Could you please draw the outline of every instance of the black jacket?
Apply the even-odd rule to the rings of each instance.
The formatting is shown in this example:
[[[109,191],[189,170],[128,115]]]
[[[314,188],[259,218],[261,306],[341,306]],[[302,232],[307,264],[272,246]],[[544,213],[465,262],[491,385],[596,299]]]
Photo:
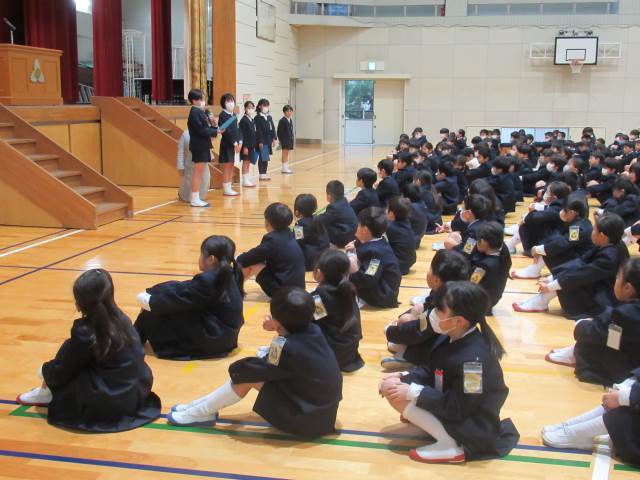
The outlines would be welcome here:
[[[489,183],[494,189],[496,195],[502,203],[505,212],[515,212],[516,198],[512,175],[508,173],[498,175],[492,175],[487,179]]]
[[[609,213],[614,213],[620,216],[625,221],[625,227],[631,226],[639,220],[640,220],[640,198],[635,194],[627,194],[623,199],[619,200],[612,197],[605,201],[602,208]]]
[[[243,149],[246,148],[250,151],[257,147],[256,135],[256,129],[255,122],[251,118],[246,115],[243,115],[239,123],[239,127],[240,129],[243,142]]]
[[[204,111],[198,107],[192,106],[189,115],[187,123],[190,137],[189,147],[191,152],[198,152],[210,150],[212,147],[211,138],[217,136],[217,129],[211,126],[209,119]]]
[[[412,183],[415,172],[416,174],[416,170],[413,166],[409,166],[403,169],[399,169],[393,173],[393,177],[396,181],[401,191],[404,185]]]
[[[42,371],[45,382],[52,392],[53,398],[48,407],[47,419],[50,424],[68,428],[97,432],[116,432],[129,430],[147,424],[160,416],[161,400],[152,392],[153,378],[151,370],[145,362],[143,348],[132,325],[129,326],[135,342],[101,361],[96,360],[91,348],[92,344],[92,330],[89,320],[84,318],[75,321],[71,330],[70,338],[63,343],[54,359],[43,364]]]
[[[382,208],[386,208],[390,199],[396,197],[400,195],[399,187],[397,181],[392,177],[385,177],[379,182],[377,187],[376,192],[378,196],[380,205]]]
[[[350,280],[355,286],[359,297],[363,299],[367,304],[378,307],[389,308],[396,307],[401,279],[401,275],[397,258],[385,238],[371,241],[363,244],[356,241],[356,252],[360,265],[359,271],[350,274]]]
[[[328,205],[325,212],[317,217],[327,231],[331,243],[341,248],[355,239],[355,233],[357,228],[358,222],[356,215],[346,199],[344,197]]]
[[[292,150],[294,147],[294,133],[293,122],[285,117],[282,117],[279,121],[277,129],[277,136],[279,140],[281,147],[284,149]]]
[[[312,271],[319,257],[330,245],[329,237],[323,227],[319,224],[314,227],[314,221],[320,222],[313,217],[303,217],[298,220],[294,228],[295,238],[303,253],[305,258],[305,267],[306,271]]]
[[[617,455],[624,461],[632,464],[640,465],[640,383],[637,382],[640,377],[640,369],[636,369],[632,371],[630,376],[636,380],[631,389],[630,400],[630,407],[623,406],[606,412],[603,416],[604,423],[615,447]]]
[[[380,201],[377,194],[376,190],[363,188],[359,191],[354,199],[349,203],[357,216],[359,212],[367,208],[372,207],[380,207]]]
[[[275,127],[272,117],[268,114],[266,118],[260,114],[257,114],[254,120],[256,128],[256,145],[262,144],[268,146],[271,154],[273,153],[272,148],[273,141],[277,139]]]
[[[492,309],[498,302],[501,298],[504,291],[511,266],[512,265],[511,258],[508,248],[503,244],[501,250],[495,254],[487,254],[479,252],[476,247],[473,252],[470,259],[472,272],[471,277],[471,281],[478,284],[484,288],[490,300],[490,304],[487,313],[490,313]]]
[[[545,252],[543,258],[548,268],[551,269],[556,266],[579,257],[589,251],[593,246],[591,235],[593,228],[589,220],[577,217],[571,224],[564,224],[544,239],[543,244]]]
[[[222,135],[220,145],[220,149],[230,149],[234,148],[234,143],[238,143],[242,141],[242,136],[240,128],[239,129],[237,117],[236,120],[231,122]],[[219,116],[219,125],[223,124],[233,116],[227,112],[223,110]]]
[[[423,202],[411,203],[411,212],[409,218],[410,225],[413,232],[414,243],[417,250],[420,247],[422,238],[427,230],[429,218],[428,217],[429,213]]]
[[[399,221],[390,221],[386,234],[389,243],[398,261],[401,274],[405,275],[409,273],[410,269],[416,262],[416,249],[414,236],[409,219]]]
[[[235,362],[228,367],[231,380],[235,384],[265,382],[258,394],[253,410],[275,427],[285,432],[298,436],[310,438],[319,437],[334,432],[338,406],[342,398],[342,377],[337,361],[322,332],[318,326],[312,323],[302,331],[288,334],[277,363],[269,358],[248,357]]]

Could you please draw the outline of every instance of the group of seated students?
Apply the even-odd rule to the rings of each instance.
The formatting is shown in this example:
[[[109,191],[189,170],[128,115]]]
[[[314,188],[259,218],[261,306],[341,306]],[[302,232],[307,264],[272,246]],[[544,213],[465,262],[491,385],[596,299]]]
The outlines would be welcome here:
[[[160,400],[152,391],[153,375],[144,360],[143,344],[147,343],[159,359],[190,360],[224,357],[237,348],[243,317],[244,281],[252,277],[270,299],[270,315],[265,316],[262,327],[276,336],[269,346],[260,347],[255,356],[237,360],[229,366],[229,381],[205,396],[172,407],[167,422],[177,426],[214,426],[220,410],[240,401],[252,388],[259,391],[253,410],[278,429],[297,437],[314,438],[334,432],[338,407],[342,397],[342,372],[354,372],[365,366],[358,347],[362,338],[361,309],[396,308],[402,277],[411,271],[425,234],[447,233],[429,265],[426,281],[429,295],[412,298],[412,306],[384,327],[390,357],[383,358],[379,392],[400,415],[400,421],[416,425],[435,441],[410,451],[410,459],[427,463],[454,463],[506,455],[518,442],[519,434],[512,422],[499,416],[508,393],[500,363],[504,350],[486,319],[503,295],[507,279],[538,279],[540,293],[512,307],[518,312],[547,312],[549,301],[557,295],[564,315],[576,321],[575,344],[549,352],[547,361],[574,367],[578,379],[611,387],[598,409],[542,430],[542,440],[551,447],[589,449],[598,444],[611,445],[624,461],[640,464],[640,336],[640,263],[640,259],[630,259],[626,244],[640,237],[640,203],[636,192],[640,174],[638,131],[620,135],[608,146],[587,127],[580,143],[568,142],[560,131],[549,132],[543,143],[516,131],[508,144],[501,142],[499,130],[482,130],[468,147],[464,131],[441,130],[441,141],[434,147],[417,127],[410,138],[403,135],[395,151],[373,168],[360,168],[356,179],[357,195],[348,201],[343,183],[335,179],[326,184],[326,208],[318,210],[318,199],[307,192],[297,196],[292,209],[282,203],[271,203],[264,211],[266,233],[258,246],[236,256],[234,241],[224,236],[210,236],[202,242],[198,261],[200,272],[189,281],[159,283],[136,296],[142,309],[133,325],[115,303],[113,281],[105,269],[88,270],[77,279],[72,292],[81,315],[54,359],[41,366],[42,385],[17,397],[21,404],[47,406],[51,424],[91,431],[122,431],[148,423],[160,415]],[[512,237],[505,243],[505,218],[525,196],[533,197],[526,216],[506,230]],[[523,269],[511,272],[511,256],[519,245],[533,263]],[[305,272],[313,272],[314,289],[306,292]],[[600,204],[590,222],[589,201]],[[551,274],[541,279],[545,266]],[[446,223],[441,215],[453,215]]]

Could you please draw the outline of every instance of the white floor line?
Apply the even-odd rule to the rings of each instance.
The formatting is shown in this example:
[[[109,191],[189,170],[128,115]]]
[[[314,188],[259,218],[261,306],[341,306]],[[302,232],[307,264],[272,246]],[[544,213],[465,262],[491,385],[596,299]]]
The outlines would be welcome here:
[[[609,477],[609,472],[610,468],[611,460],[610,452],[598,451],[600,449],[596,448],[593,455],[594,459],[593,463],[593,467],[592,480],[607,480]]]
[[[314,159],[322,157],[326,155],[337,153],[340,149],[337,149],[333,150],[322,153],[317,154],[310,157],[305,158],[298,161],[290,162],[289,165],[292,166],[298,165]],[[267,172],[272,172],[282,168],[280,167],[282,166],[275,166],[273,167],[268,169]]]
[[[147,212],[161,207],[164,206],[177,202],[179,200],[173,200],[166,202],[150,207],[137,211],[136,211],[132,214],[135,215]]]

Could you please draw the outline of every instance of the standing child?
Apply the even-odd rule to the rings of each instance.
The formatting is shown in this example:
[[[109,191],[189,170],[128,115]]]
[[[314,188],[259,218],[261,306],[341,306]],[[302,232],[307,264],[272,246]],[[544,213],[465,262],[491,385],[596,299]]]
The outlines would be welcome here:
[[[376,190],[381,208],[386,208],[390,199],[400,195],[399,187],[397,182],[393,176],[393,160],[380,160],[377,165],[379,180]]]
[[[321,330],[313,322],[315,307],[314,301],[310,294],[297,287],[285,287],[275,294],[270,304],[271,315],[264,318],[263,329],[278,333],[265,357],[248,357],[235,362],[229,366],[230,380],[214,391],[187,404],[175,405],[168,417],[168,423],[179,426],[212,426],[217,422],[220,410],[239,402],[253,389],[259,390],[253,410],[277,429],[296,436],[314,438],[334,432],[338,406],[342,396],[342,378],[338,364]]]
[[[224,357],[236,347],[239,331],[244,322],[243,315],[243,282],[242,273],[235,263],[235,244],[228,237],[215,235],[207,238],[201,244],[198,264],[201,272],[189,280],[181,282],[173,281],[158,284],[137,295],[142,309],[135,323],[135,327],[143,344],[148,340],[157,357],[178,360],[186,360]]]
[[[187,203],[191,202],[191,195],[192,181],[194,173],[194,165],[189,147],[190,140],[189,131],[185,130],[178,142],[177,161],[177,169],[182,179],[178,195],[180,200]],[[199,191],[199,198],[205,201],[210,185],[210,171],[206,167],[202,172],[202,176]]]
[[[257,163],[259,156],[259,152],[257,151],[256,128],[254,120],[255,112],[255,104],[251,101],[246,101],[244,105],[244,114],[239,122],[239,126],[243,140],[242,148],[240,157],[242,161],[242,186],[250,188],[255,187],[250,170],[250,166]]]
[[[267,296],[272,297],[279,288],[286,286],[292,286],[305,287],[305,260],[304,255],[289,227],[293,219],[293,215],[288,206],[277,202],[269,205],[264,211],[266,235],[262,238],[260,245],[242,254],[237,258],[237,262],[243,270],[243,274],[245,279],[255,275],[255,279]]]
[[[314,321],[321,329],[335,355],[341,370],[345,372],[353,372],[363,367],[364,363],[358,351],[359,342],[362,338],[360,312],[357,303],[355,287],[348,279],[350,263],[348,256],[343,252],[336,250],[327,250],[321,256],[313,272],[314,278],[318,283],[318,287],[312,292],[316,306]]]
[[[401,278],[398,261],[389,244],[383,236],[388,226],[388,220],[384,210],[376,207],[370,207],[360,212],[358,216],[358,227],[356,233],[357,240],[346,246],[347,253],[351,255],[350,281],[355,285],[358,297],[368,304],[378,307],[387,308],[396,308]]]
[[[314,213],[317,209],[317,199],[311,194],[301,194],[296,197],[294,205],[294,214],[297,220],[294,230],[295,238],[303,253],[305,258],[305,271],[312,271],[314,268],[318,259],[323,252],[330,247],[330,242],[326,231],[319,218],[314,217]]]
[[[129,430],[151,422],[160,416],[161,401],[151,390],[153,383],[152,372],[144,360],[144,351],[137,334],[128,318],[115,303],[113,283],[108,271],[100,269],[93,269],[85,272],[76,279],[73,288],[75,303],[82,316],[72,324],[71,337],[63,343],[54,359],[43,364],[41,368],[42,385],[18,396],[17,401],[23,405],[48,406],[47,420],[51,425],[94,432],[117,432]]]
[[[344,185],[339,180],[334,180],[327,183],[326,188],[326,198],[329,203],[325,212],[317,217],[328,233],[331,243],[337,247],[342,248],[355,239],[355,234],[357,227],[357,218],[353,210],[344,196]]]
[[[487,296],[482,288],[470,282],[450,282],[436,295],[435,306],[429,316],[430,327],[438,336],[431,347],[428,363],[407,372],[392,373],[382,378],[379,389],[381,395],[409,422],[421,429],[435,439],[435,443],[413,449],[408,453],[411,459],[427,463],[461,463],[468,459],[503,456],[509,453],[519,440],[519,435],[510,419],[500,421],[500,411],[508,394],[499,360],[504,353],[502,346],[487,323],[484,313],[487,309]]]
[[[294,148],[294,128],[292,120],[293,108],[289,105],[285,105],[283,108],[283,112],[284,116],[280,119],[277,129],[277,134],[282,150],[282,167],[281,172],[284,174],[291,174],[293,173],[289,166],[289,154]]]
[[[377,179],[377,175],[373,169],[365,167],[358,170],[357,175],[356,186],[360,188],[360,190],[354,199],[349,203],[357,216],[361,210],[370,207],[380,207],[380,202],[377,193],[373,187]]]
[[[232,182],[233,178],[235,157],[240,155],[243,140],[236,117],[231,122],[222,136],[220,147],[219,162],[222,166],[222,177],[223,195],[228,196],[236,196],[240,194],[232,188]],[[220,100],[220,104],[223,109],[219,117],[219,121],[223,124],[234,117],[235,99],[230,93],[225,93]]]
[[[269,112],[269,101],[263,98],[258,101],[258,114],[255,119],[256,131],[256,138],[259,155],[258,165],[259,173],[259,180],[269,182],[270,178],[267,173],[268,163],[272,154],[276,139],[276,132],[273,120]]]
[[[410,268],[416,263],[416,250],[414,237],[409,218],[411,211],[411,203],[407,198],[395,197],[390,200],[387,216],[390,221],[389,222],[386,234],[389,243],[398,261],[401,274],[406,275],[410,272]]]
[[[187,123],[190,138],[189,147],[194,165],[191,188],[191,199],[190,204],[194,207],[209,207],[208,203],[204,201],[199,197],[200,187],[204,170],[211,161],[211,149],[212,147],[211,138],[216,137],[218,133],[223,133],[223,130],[217,128],[212,125],[212,121],[205,112],[205,105],[206,105],[202,91],[197,89],[192,89],[188,95],[188,99],[192,106],[189,115]]]

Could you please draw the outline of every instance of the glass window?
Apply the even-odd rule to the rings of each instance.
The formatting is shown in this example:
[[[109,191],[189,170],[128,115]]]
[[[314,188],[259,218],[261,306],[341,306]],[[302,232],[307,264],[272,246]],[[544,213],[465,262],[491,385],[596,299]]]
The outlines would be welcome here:
[[[435,16],[437,6],[433,5],[407,5],[406,8],[406,15],[409,17],[414,17],[414,16],[418,17]]]
[[[468,4],[467,15],[470,16],[476,16],[477,14],[477,5]]]
[[[302,2],[297,2],[296,9],[297,14],[316,15],[320,15],[322,12],[321,5],[320,3]]]
[[[332,16],[348,16],[349,12],[349,6],[341,4],[325,4],[325,15]]]
[[[523,4],[511,4],[510,9],[510,15],[540,15],[541,13],[540,3],[525,3]]]
[[[543,3],[543,14],[548,15],[569,15],[573,14],[573,3]]]
[[[587,3],[576,3],[576,14],[589,14],[596,15],[607,14],[608,6],[608,2],[591,2]]]
[[[345,118],[363,120],[373,118],[374,110],[374,80],[347,80],[345,83]]]
[[[619,12],[619,2],[616,0],[617,1],[611,2],[609,4],[609,13],[614,14],[618,14]]]
[[[352,5],[352,15],[354,16],[367,17],[374,17],[374,8],[373,6],[361,5]]]
[[[376,6],[376,16],[381,17],[404,17],[405,15],[403,6]]]
[[[481,4],[477,5],[477,11],[478,11],[477,15],[484,16],[496,16],[507,15],[507,4]]]

